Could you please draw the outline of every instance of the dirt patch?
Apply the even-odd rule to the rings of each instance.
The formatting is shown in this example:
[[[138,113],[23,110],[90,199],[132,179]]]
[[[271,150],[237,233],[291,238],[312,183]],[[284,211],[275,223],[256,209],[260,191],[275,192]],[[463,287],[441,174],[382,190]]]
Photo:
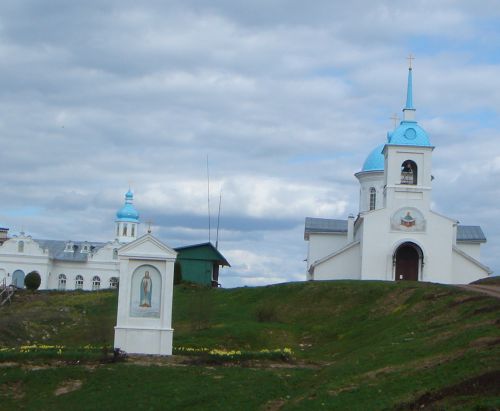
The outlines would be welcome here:
[[[332,396],[336,396],[341,393],[345,392],[349,392],[354,391],[358,389],[358,386],[356,385],[347,385],[349,386],[342,387],[335,390],[332,390],[328,391],[328,394]]]
[[[286,401],[282,399],[278,399],[276,400],[272,400],[267,402],[262,408],[263,411],[275,411],[279,410],[285,405]]]
[[[63,395],[77,390],[82,389],[81,388],[83,384],[81,380],[67,380],[58,386],[54,392],[54,395],[57,396]]]
[[[21,381],[17,381],[13,382],[10,382],[0,385],[0,392],[2,396],[7,396],[12,398],[16,400],[22,399],[25,395],[23,382]]]
[[[500,381],[500,370],[495,370],[483,374],[433,392],[427,392],[414,401],[414,402],[402,404],[396,407],[396,410],[414,410],[426,408],[426,407],[436,405],[441,401],[447,398],[452,397],[482,395],[486,395],[491,396],[500,395],[500,384],[497,383]]]
[[[444,297],[455,294],[455,292],[449,291],[445,291],[443,292],[438,292],[434,293],[426,294],[422,297],[422,300],[429,301],[433,301],[441,298]]]
[[[477,347],[475,348],[484,347],[491,347],[500,344],[500,337],[495,337],[491,336],[489,337],[482,337],[477,339],[473,341],[469,344],[471,347]]]
[[[496,311],[500,312],[500,304],[495,304],[497,305],[493,305],[484,307],[474,310],[473,315],[481,314],[485,313],[496,312]]]
[[[0,362],[0,368],[9,368],[18,366],[18,363],[14,362]]]
[[[474,296],[468,295],[461,295],[456,297],[453,301],[452,300],[448,306],[449,308],[453,307],[467,303],[477,301],[483,301],[488,300],[488,297],[483,295],[472,295]]]

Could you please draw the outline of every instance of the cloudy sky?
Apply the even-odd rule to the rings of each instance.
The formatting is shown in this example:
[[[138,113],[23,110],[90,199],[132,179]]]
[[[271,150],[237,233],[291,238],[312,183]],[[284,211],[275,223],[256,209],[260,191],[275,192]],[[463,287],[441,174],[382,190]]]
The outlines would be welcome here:
[[[222,189],[220,248],[233,267],[222,271],[222,286],[255,285],[305,279],[306,244],[303,239],[304,217],[344,218],[358,211],[358,184],[354,176],[373,147],[385,141],[393,113],[401,113],[405,97],[408,53],[414,53],[414,99],[419,123],[427,130],[434,145],[434,209],[465,224],[480,224],[489,239],[483,250],[483,262],[500,273],[500,8],[497,1],[425,1],[403,2],[379,1],[214,0],[150,1],[4,1],[0,3],[0,133],[1,145],[0,226],[10,227],[12,235],[22,230],[36,238],[106,241],[114,238],[114,216],[130,183],[142,221],[153,221],[153,233],[172,247],[208,241],[207,192],[207,155],[211,182],[212,229],[216,224],[219,194]]]

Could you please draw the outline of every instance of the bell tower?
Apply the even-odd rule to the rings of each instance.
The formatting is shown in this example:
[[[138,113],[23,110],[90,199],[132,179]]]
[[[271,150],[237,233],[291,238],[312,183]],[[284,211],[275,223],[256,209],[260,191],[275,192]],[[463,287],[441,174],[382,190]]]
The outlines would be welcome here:
[[[431,144],[428,136],[424,129],[420,127],[415,119],[415,109],[413,105],[413,88],[411,59],[410,55],[410,65],[408,73],[407,93],[406,104],[403,110],[403,119],[394,131],[388,133],[388,141],[383,150],[384,158],[384,182],[385,186],[384,199],[385,207],[392,208],[397,208],[401,206],[413,206],[423,209],[430,209],[431,195],[431,180],[432,152],[434,148]]]

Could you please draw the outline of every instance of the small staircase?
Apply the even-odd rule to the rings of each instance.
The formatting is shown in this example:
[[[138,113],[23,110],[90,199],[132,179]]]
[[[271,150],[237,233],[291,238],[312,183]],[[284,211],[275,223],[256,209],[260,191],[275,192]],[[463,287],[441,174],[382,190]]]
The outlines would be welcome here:
[[[5,277],[0,285],[0,306],[2,306],[8,301],[10,304],[11,300],[11,299],[14,294],[16,290],[16,287],[12,285],[8,285],[6,284],[6,280]]]

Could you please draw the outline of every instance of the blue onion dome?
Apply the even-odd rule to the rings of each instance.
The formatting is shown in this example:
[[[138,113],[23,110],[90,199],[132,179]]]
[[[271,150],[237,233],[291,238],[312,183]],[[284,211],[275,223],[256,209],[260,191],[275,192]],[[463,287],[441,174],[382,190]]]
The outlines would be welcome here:
[[[125,203],[123,207],[116,213],[117,221],[130,222],[138,222],[139,218],[139,214],[133,205],[133,193],[129,190],[125,195]]]
[[[390,134],[388,144],[395,145],[425,146],[431,146],[429,138],[427,134],[423,128],[418,125],[416,121],[407,121],[403,120],[397,128]]]
[[[383,151],[385,144],[380,144],[372,150],[366,159],[364,163],[361,172],[375,171],[384,171],[385,161]]]

